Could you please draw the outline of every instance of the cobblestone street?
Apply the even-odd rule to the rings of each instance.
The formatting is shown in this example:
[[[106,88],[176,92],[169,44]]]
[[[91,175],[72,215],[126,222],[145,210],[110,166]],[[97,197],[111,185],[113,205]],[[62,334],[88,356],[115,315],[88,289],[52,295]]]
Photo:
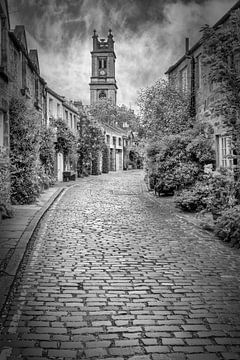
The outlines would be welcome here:
[[[66,190],[53,205],[42,220],[30,244],[3,315],[0,345],[0,360],[11,359],[41,359],[176,360],[225,360],[240,359],[240,251],[229,247],[218,240],[210,233],[205,232],[175,215],[175,210],[171,200],[167,198],[155,199],[145,188],[142,171],[136,170],[81,179],[76,185]]]

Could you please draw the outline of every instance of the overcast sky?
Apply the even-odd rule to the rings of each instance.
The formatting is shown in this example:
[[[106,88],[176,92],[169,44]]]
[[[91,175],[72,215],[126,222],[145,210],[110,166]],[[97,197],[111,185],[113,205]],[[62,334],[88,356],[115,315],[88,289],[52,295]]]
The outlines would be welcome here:
[[[54,91],[68,98],[81,99],[84,104],[89,104],[89,80],[90,82],[92,39],[93,29],[96,29],[100,38],[107,38],[108,28],[112,29],[115,42],[116,62],[116,77],[118,88],[118,105],[124,104],[134,108],[138,90],[154,83],[154,81],[164,76],[164,72],[184,54],[185,44],[185,37],[190,37],[190,47],[201,37],[199,31],[202,25],[207,24],[212,25],[235,4],[236,0],[139,0],[9,0],[10,21],[12,29],[17,25],[24,25],[27,31],[29,48],[38,48],[41,74]]]

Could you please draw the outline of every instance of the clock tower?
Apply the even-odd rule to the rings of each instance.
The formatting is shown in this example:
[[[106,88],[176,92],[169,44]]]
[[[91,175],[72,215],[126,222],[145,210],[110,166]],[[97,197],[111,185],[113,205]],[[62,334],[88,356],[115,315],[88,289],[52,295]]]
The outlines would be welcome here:
[[[90,104],[93,105],[103,98],[110,99],[115,106],[116,104],[117,87],[115,77],[115,64],[116,56],[114,50],[114,45],[113,36],[111,30],[109,30],[107,39],[99,39],[95,29],[93,35],[93,51],[91,52],[92,60],[92,72],[90,80]]]

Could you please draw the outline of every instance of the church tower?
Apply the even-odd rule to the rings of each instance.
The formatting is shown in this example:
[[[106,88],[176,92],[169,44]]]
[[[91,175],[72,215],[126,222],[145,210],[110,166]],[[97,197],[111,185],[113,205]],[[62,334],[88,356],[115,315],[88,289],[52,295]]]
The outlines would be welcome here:
[[[116,106],[117,87],[115,77],[115,62],[116,56],[114,50],[114,45],[113,36],[111,30],[109,31],[107,39],[98,39],[98,35],[96,34],[96,30],[94,30],[93,39],[93,51],[91,52],[92,60],[92,72],[90,82],[90,104],[93,105],[103,98],[110,99]]]

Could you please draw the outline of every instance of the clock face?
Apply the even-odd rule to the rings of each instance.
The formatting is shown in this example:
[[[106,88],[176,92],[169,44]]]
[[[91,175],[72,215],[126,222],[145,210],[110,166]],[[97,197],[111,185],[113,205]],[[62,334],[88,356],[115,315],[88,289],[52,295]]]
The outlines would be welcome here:
[[[100,75],[102,75],[102,76],[106,74],[105,70],[100,70]]]

